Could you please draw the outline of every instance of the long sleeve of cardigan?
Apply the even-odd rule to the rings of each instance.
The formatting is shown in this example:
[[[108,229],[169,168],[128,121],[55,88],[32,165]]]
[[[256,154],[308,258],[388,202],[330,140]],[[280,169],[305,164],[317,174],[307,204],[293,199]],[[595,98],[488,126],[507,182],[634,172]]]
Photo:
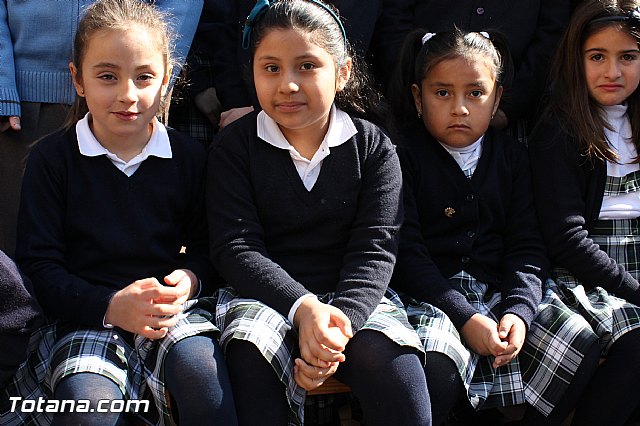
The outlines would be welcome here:
[[[511,185],[511,198],[506,216],[506,227],[503,233],[505,244],[502,277],[502,296],[501,305],[502,315],[509,313],[518,315],[528,326],[535,317],[542,295],[542,285],[548,274],[548,261],[539,228],[533,200],[530,167],[526,153],[523,149],[518,156],[513,156],[510,162],[513,179]]]
[[[350,237],[334,300],[332,304],[342,310],[351,321],[354,331],[361,327],[381,300],[389,283],[396,260],[400,228],[403,216],[402,199],[402,174],[398,157],[395,149],[387,137],[378,132],[382,139],[376,144],[372,145],[373,149],[362,168],[362,178],[361,191],[358,198],[358,212],[350,231]]]
[[[591,186],[584,170],[593,167],[591,173],[597,173],[597,164],[590,165],[586,156],[580,155],[577,142],[572,139],[554,123],[547,123],[537,129],[529,148],[533,177],[533,186],[538,214],[543,234],[553,265],[565,268],[589,288],[599,286],[618,294],[636,305],[640,303],[639,283],[596,244],[590,239],[586,225],[587,198],[591,192],[604,190]]]
[[[252,195],[251,171],[249,165],[249,156],[240,143],[225,139],[235,137],[230,128],[218,140],[209,153],[208,161],[206,191],[207,215],[210,228],[210,253],[213,264],[228,284],[233,286],[242,297],[259,300],[275,309],[286,317],[293,303],[301,296],[310,293],[303,285],[295,280],[281,267],[269,257],[264,240],[264,233]]]
[[[18,235],[17,257],[23,272],[31,278],[37,298],[45,313],[53,317],[72,321],[77,324],[93,326],[101,326],[110,300],[116,290],[93,284],[69,272],[65,266],[65,228],[64,213],[66,209],[65,196],[65,176],[62,169],[51,163],[36,145],[31,153],[24,176]]]

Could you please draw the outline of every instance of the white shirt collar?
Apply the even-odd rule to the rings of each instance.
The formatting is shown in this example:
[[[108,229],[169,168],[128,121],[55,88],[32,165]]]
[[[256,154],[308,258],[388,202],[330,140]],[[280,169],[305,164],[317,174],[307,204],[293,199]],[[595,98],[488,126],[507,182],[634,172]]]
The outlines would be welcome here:
[[[138,156],[128,162],[130,163],[134,161],[139,162],[144,161],[147,157],[152,156],[163,158],[172,158],[172,151],[167,131],[164,125],[155,118],[153,120],[153,130],[149,141]],[[83,155],[91,157],[103,155],[113,156],[113,154],[101,145],[92,132],[89,125],[90,112],[88,113],[82,119],[77,122],[76,127],[77,141],[80,152]]]
[[[326,146],[328,148],[339,146],[355,135],[357,131],[353,122],[348,114],[332,105],[329,117],[329,127],[321,145],[320,149]],[[277,123],[263,111],[259,111],[257,122],[257,136],[275,147],[289,150],[293,149],[282,133]]]

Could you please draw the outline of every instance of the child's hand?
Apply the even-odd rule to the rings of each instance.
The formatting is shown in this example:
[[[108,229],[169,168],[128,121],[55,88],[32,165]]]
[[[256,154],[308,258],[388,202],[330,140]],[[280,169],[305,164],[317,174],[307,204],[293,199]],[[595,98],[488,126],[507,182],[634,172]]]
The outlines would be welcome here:
[[[0,116],[0,132],[5,132],[6,130],[11,129],[16,131],[21,130],[20,117],[18,116]]]
[[[176,324],[178,320],[176,315],[182,312],[183,308],[182,304],[168,303],[158,303],[157,300],[172,300],[177,301],[183,298],[180,293],[184,291],[173,287],[162,286],[155,278],[145,278],[134,282],[123,289],[115,293],[110,302],[105,317],[106,322],[130,332],[152,339],[162,338],[167,334],[168,328]]]
[[[462,326],[461,333],[465,341],[472,351],[480,355],[486,356],[490,355],[497,356],[503,353],[507,348],[507,342],[501,341],[498,331],[498,324],[490,318],[481,314],[476,313]]]
[[[514,314],[506,314],[501,318],[498,330],[500,339],[508,344],[507,348],[503,352],[496,357],[493,363],[494,369],[507,364],[517,356],[523,345],[526,334],[526,326],[520,317]]]
[[[254,110],[253,106],[249,106],[245,107],[239,107],[230,109],[222,112],[220,116],[219,127],[221,129],[232,123],[234,121],[253,111]]]
[[[302,359],[296,357],[294,368],[294,378],[297,384],[308,391],[312,390],[322,385],[326,380],[328,378],[335,373],[340,363],[336,362],[330,363],[329,367],[321,368],[308,364]]]
[[[349,340],[353,335],[350,322],[343,312],[337,308],[319,301],[315,298],[309,297],[304,300],[297,309],[294,319],[294,324],[298,327],[300,352],[303,360],[310,365],[321,368],[328,368],[332,363],[345,361],[343,352]]]
[[[157,303],[162,303],[183,304],[188,300],[197,292],[198,280],[194,273],[187,269],[179,269],[172,272],[172,273],[164,277],[164,280],[167,285],[175,287],[178,292],[179,296],[176,300],[165,299],[158,299],[154,301]]]

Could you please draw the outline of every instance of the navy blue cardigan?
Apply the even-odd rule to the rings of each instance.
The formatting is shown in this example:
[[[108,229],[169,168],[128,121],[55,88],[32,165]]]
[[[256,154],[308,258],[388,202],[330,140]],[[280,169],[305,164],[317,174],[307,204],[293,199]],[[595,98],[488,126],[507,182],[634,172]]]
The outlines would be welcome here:
[[[541,285],[547,274],[548,264],[533,205],[528,158],[524,147],[501,132],[490,128],[485,135],[481,157],[472,178],[468,179],[448,152],[422,128],[405,140],[399,151],[403,169],[405,217],[393,286],[412,297],[431,303],[444,311],[458,329],[477,311],[467,302],[463,295],[450,286],[447,279],[463,269],[480,281],[493,286],[502,292],[501,310],[503,314],[515,313],[528,325],[534,317],[541,298]]]
[[[529,150],[533,174],[533,185],[537,209],[542,230],[553,265],[566,268],[588,288],[599,286],[615,293],[636,305],[640,305],[639,282],[588,237],[594,221],[598,218],[603,199],[606,180],[606,162],[589,158],[584,147],[568,133],[558,120],[546,120],[537,127],[529,146]]]

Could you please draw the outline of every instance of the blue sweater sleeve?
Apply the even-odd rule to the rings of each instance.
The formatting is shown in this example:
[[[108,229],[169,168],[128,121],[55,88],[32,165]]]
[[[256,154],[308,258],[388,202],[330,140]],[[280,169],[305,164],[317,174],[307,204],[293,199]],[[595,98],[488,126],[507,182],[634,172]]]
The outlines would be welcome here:
[[[8,14],[6,0],[0,3],[0,117],[7,116],[19,116],[20,112],[19,95],[16,87],[14,57],[13,54],[13,46],[8,24]]]
[[[176,35],[176,39],[174,51],[176,62],[182,65],[186,59],[195,33],[197,28],[203,5],[203,0],[156,0],[155,5],[161,10],[169,14],[172,29]],[[181,67],[179,66],[173,69],[174,79],[180,73]]]

